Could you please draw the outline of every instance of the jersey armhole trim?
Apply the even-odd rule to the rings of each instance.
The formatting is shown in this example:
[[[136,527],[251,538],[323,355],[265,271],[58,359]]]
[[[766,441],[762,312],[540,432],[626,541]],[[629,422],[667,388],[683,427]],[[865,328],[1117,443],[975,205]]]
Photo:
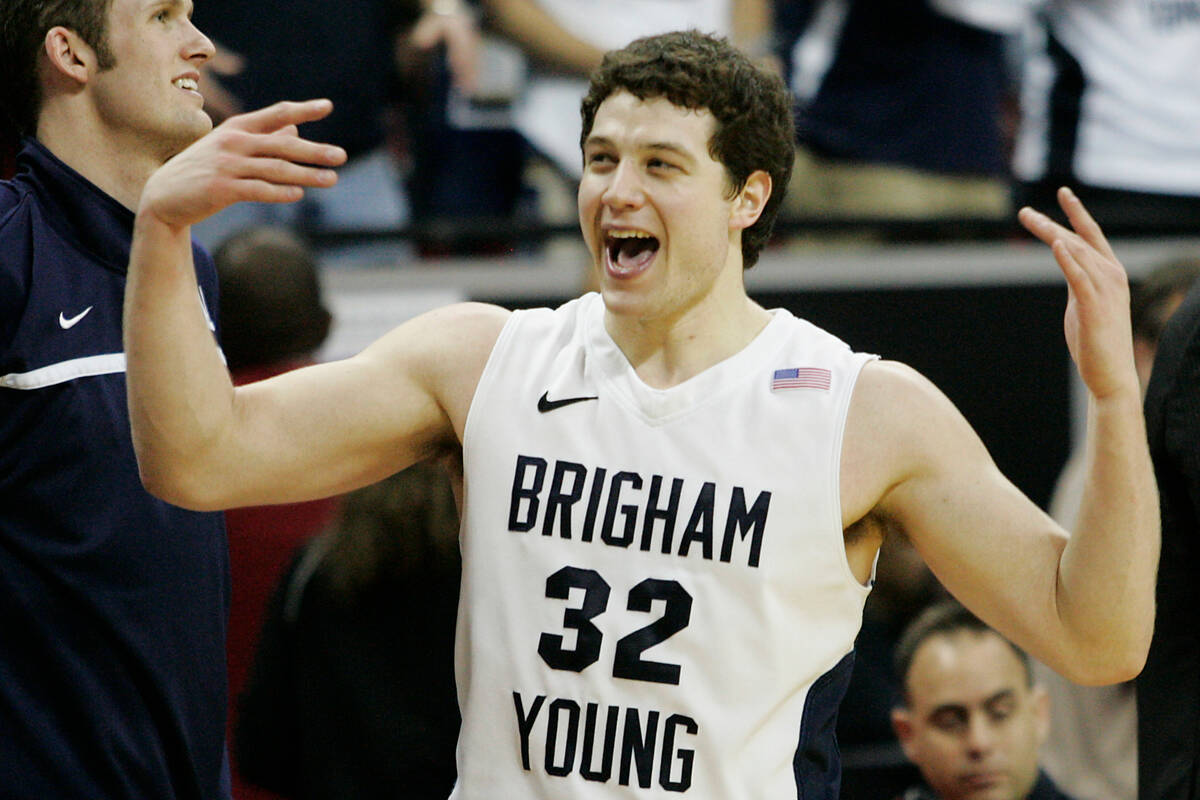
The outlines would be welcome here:
[[[845,430],[847,424],[849,408],[858,379],[866,365],[879,360],[878,355],[856,353],[855,358],[858,363],[848,376],[850,384],[839,399],[839,406],[836,411],[836,431],[830,454],[832,461],[831,467],[833,478],[830,484],[832,495],[831,510],[836,516],[832,527],[839,532],[840,557],[838,561],[846,578],[865,595],[870,592],[873,585],[878,556],[872,566],[871,576],[867,585],[860,582],[853,572],[846,554],[845,533],[841,516],[841,490],[840,471]]]
[[[462,446],[464,463],[468,456],[469,444],[473,438],[472,431],[476,425],[475,420],[478,416],[476,410],[491,391],[494,383],[492,377],[495,371],[501,368],[499,365],[508,349],[510,340],[514,337],[520,318],[525,315],[521,310],[512,312],[502,328],[489,354],[479,378],[468,408],[466,421],[463,428]]]

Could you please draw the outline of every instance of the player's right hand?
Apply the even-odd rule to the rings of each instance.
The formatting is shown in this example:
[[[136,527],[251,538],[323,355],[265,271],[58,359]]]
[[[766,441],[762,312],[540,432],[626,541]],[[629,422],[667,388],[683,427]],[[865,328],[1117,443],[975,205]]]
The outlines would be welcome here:
[[[304,189],[333,186],[338,178],[333,168],[345,163],[347,156],[341,147],[309,141],[299,136],[297,125],[326,117],[333,110],[331,101],[321,99],[301,102],[284,101],[259,110],[231,117],[161,166],[148,181],[141,198],[139,214],[148,215],[175,229],[194,224],[236,202],[293,202],[302,198]]]

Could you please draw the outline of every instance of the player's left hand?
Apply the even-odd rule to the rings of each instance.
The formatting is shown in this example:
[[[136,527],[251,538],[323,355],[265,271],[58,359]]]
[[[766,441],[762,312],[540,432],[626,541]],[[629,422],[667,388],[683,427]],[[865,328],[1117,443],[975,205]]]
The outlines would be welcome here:
[[[1063,186],[1058,192],[1058,200],[1073,230],[1058,224],[1044,214],[1027,207],[1019,210],[1018,219],[1025,228],[1050,247],[1068,285],[1068,302],[1064,320],[1064,329],[1069,350],[1084,382],[1093,396],[1100,399],[1131,391],[1140,397],[1133,355],[1128,277],[1099,226],[1071,190]]]

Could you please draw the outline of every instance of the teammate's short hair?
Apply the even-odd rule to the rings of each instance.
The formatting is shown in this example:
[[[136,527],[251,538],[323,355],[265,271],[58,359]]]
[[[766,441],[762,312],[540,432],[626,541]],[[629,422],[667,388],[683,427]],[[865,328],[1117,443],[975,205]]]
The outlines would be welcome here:
[[[1022,649],[1000,634],[955,600],[951,599],[936,603],[923,611],[907,626],[896,647],[894,654],[894,670],[906,697],[908,693],[908,678],[916,652],[928,640],[937,636],[951,636],[964,632],[979,635],[993,635],[1008,644],[1022,665],[1028,685],[1033,685],[1034,678],[1028,655]]]
[[[0,5],[0,76],[0,105],[7,123],[20,135],[33,135],[43,98],[38,73],[39,54],[47,32],[58,25],[73,30],[96,53],[99,69],[110,69],[117,63],[108,42],[107,19],[113,0],[1,0]]]
[[[641,99],[661,97],[684,109],[707,109],[716,118],[716,127],[709,144],[710,155],[724,165],[730,182],[730,197],[742,189],[751,173],[761,168],[772,177],[772,193],[759,219],[741,235],[744,267],[753,267],[771,234],[795,159],[793,100],[781,78],[760,68],[723,38],[689,30],[641,38],[621,49],[606,54],[600,67],[593,73],[587,95],[582,102],[582,144],[590,134],[598,108],[607,97],[624,90]]]

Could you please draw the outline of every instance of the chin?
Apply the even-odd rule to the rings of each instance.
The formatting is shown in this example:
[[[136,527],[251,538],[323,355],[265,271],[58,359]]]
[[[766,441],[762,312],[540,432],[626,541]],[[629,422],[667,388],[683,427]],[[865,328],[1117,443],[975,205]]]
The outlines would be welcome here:
[[[198,140],[211,131],[213,127],[211,119],[205,113],[200,112],[197,118],[190,119],[178,126],[170,135],[172,154],[178,153]]]

